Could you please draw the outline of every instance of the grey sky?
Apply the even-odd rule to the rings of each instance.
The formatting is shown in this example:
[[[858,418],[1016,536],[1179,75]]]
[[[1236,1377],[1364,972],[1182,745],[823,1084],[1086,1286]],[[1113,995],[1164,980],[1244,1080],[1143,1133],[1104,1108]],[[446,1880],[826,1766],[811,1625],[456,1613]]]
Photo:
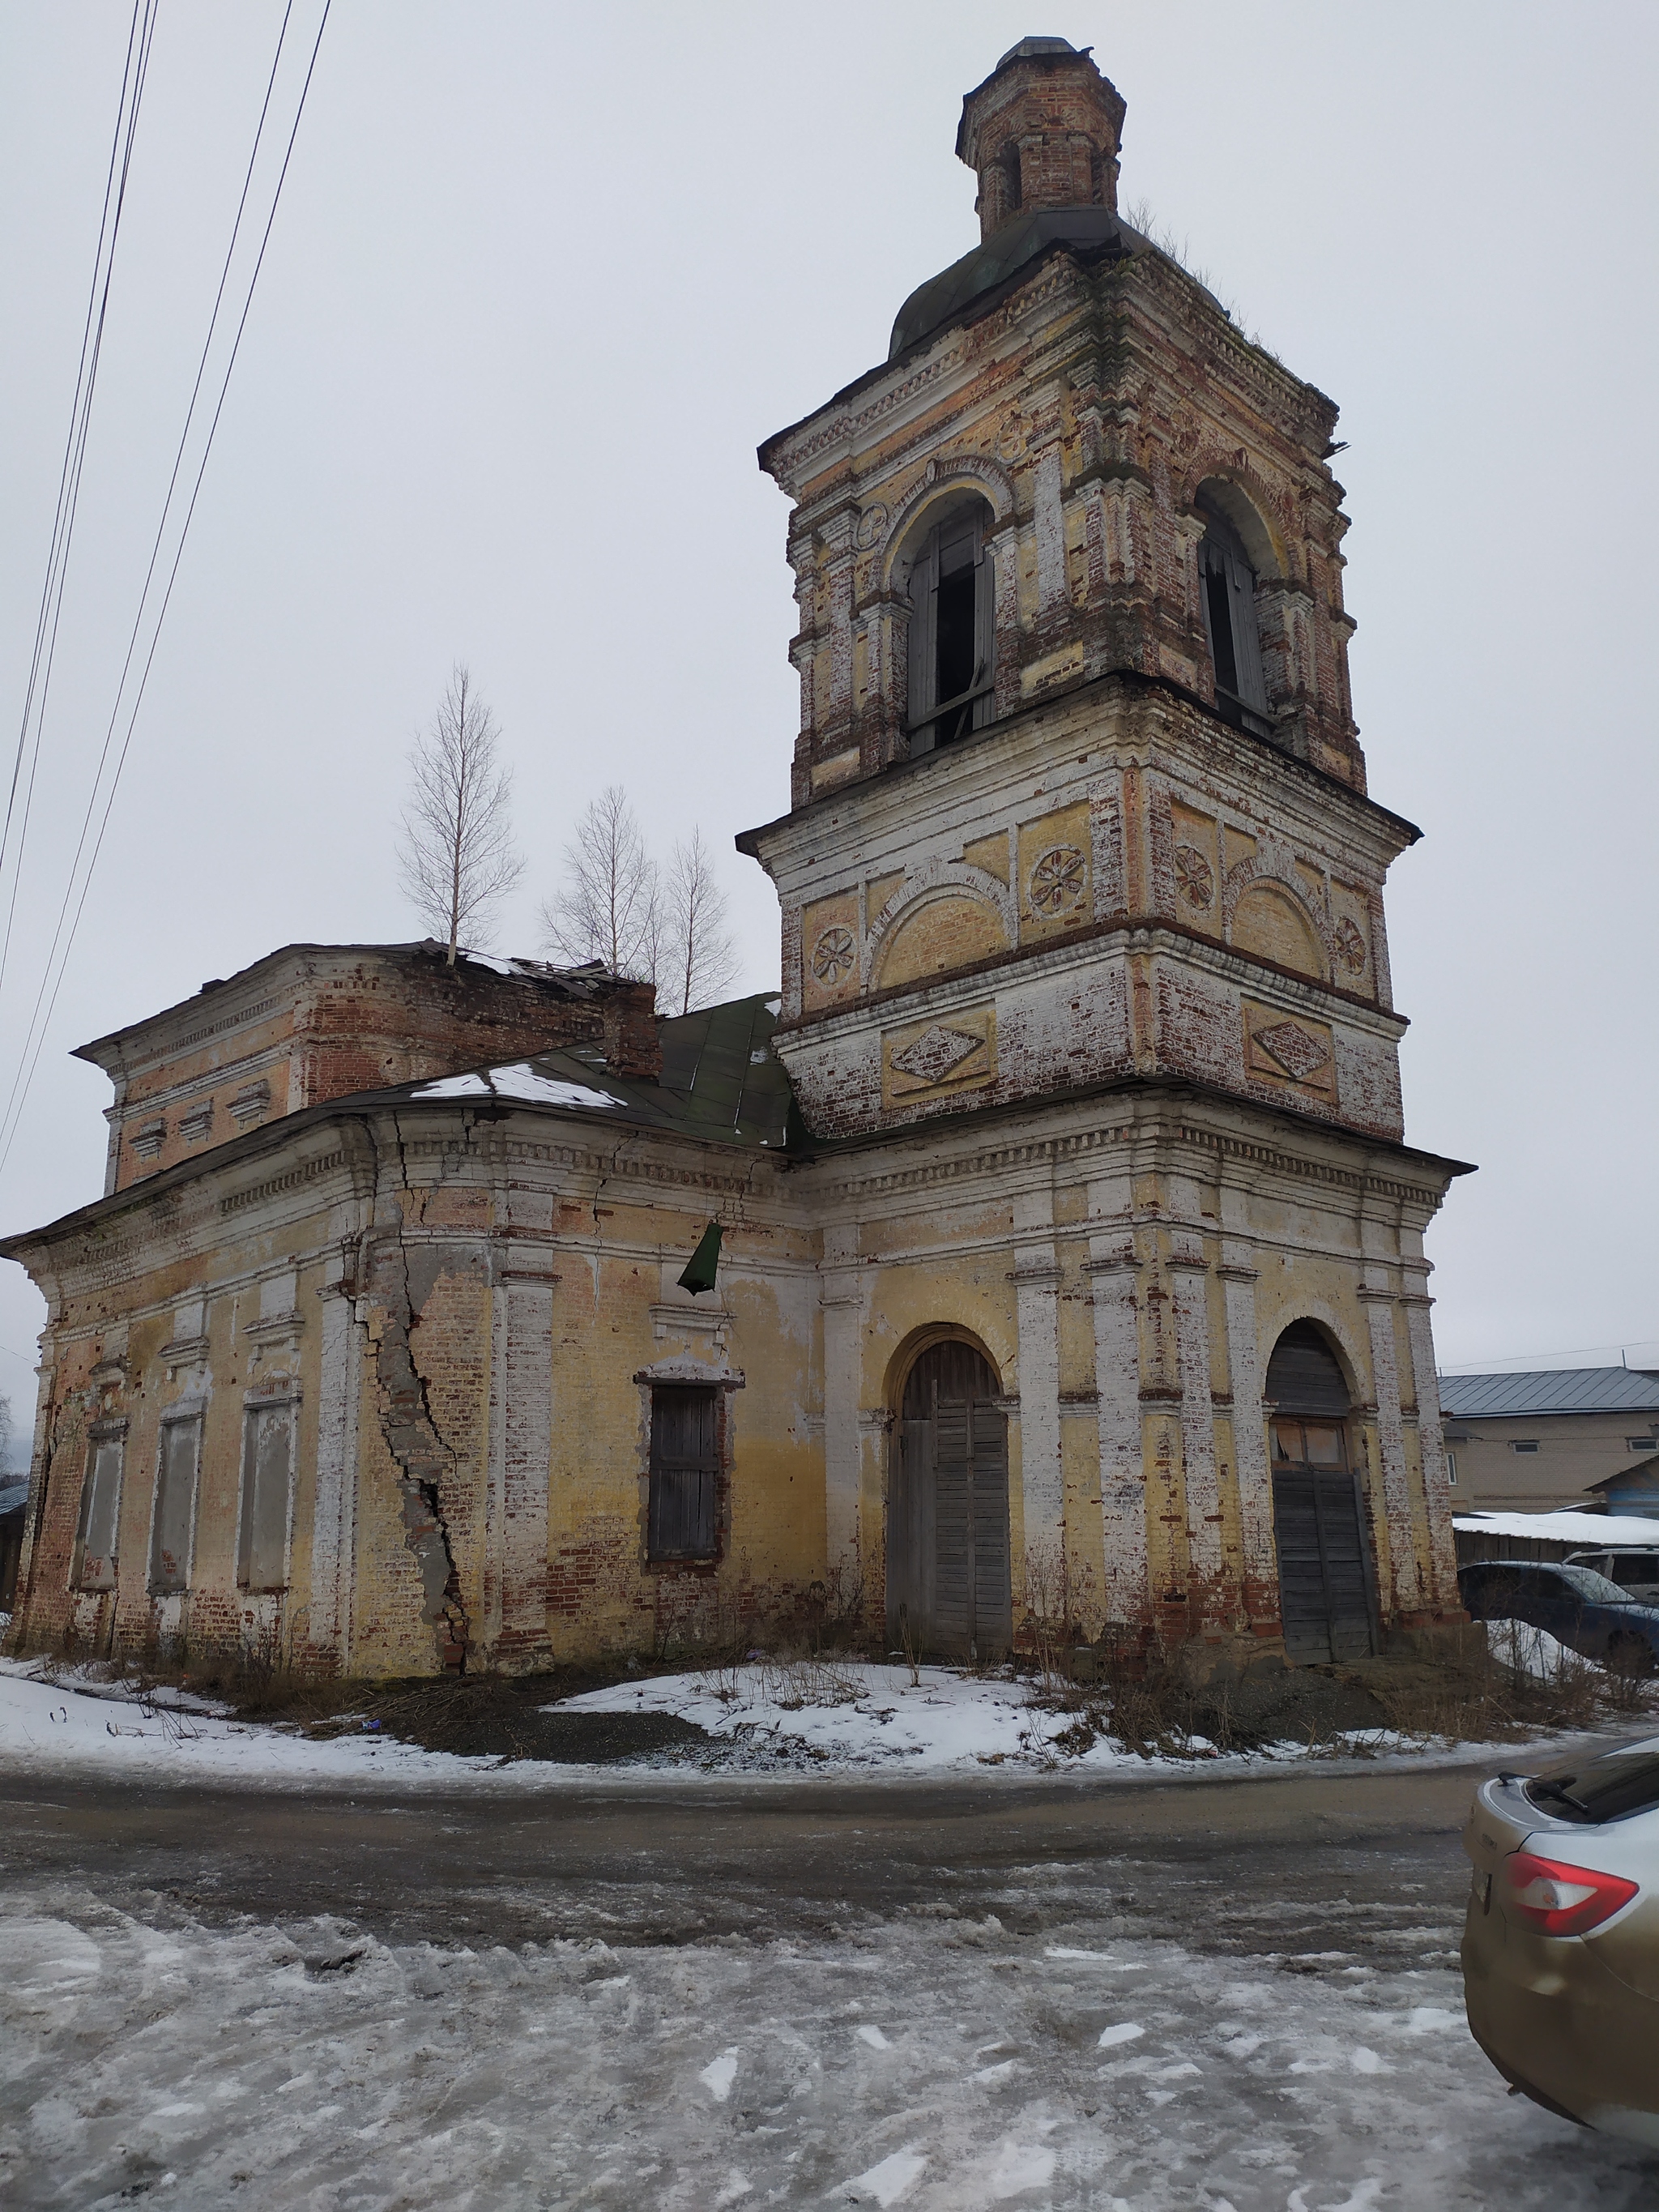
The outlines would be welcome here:
[[[112,828],[0,1199],[5,1228],[45,1221],[100,1190],[106,1081],[67,1051],[292,939],[387,939],[418,933],[397,890],[392,839],[409,741],[465,657],[501,723],[530,869],[497,946],[530,952],[571,818],[606,781],[621,779],[659,846],[697,821],[722,860],[751,989],[776,980],[775,902],[732,835],[784,810],[797,706],[783,499],[757,471],[755,445],[880,359],[901,299],[974,242],[973,178],[951,152],[961,97],[1027,31],[1089,44],[1127,101],[1121,197],[1146,202],[1249,329],[1342,404],[1355,698],[1374,795],[1427,832],[1392,877],[1389,915],[1412,1141],[1478,1162],[1432,1235],[1442,1361],[1559,1353],[1659,1361],[1654,1269],[1654,589],[1655,155],[1650,112],[1659,17],[1638,4],[1120,5],[553,6],[337,0]],[[110,313],[13,961],[0,1000],[0,1093],[9,1087],[114,688],[282,15],[277,0],[162,0]],[[0,26],[0,742],[10,767],[73,380],[129,12],[125,0],[7,1]],[[41,1307],[18,1270],[0,1267],[0,1346],[28,1355]],[[29,1361],[3,1356],[0,1384],[27,1407]],[[321,0],[295,0],[295,33],[309,47]]]

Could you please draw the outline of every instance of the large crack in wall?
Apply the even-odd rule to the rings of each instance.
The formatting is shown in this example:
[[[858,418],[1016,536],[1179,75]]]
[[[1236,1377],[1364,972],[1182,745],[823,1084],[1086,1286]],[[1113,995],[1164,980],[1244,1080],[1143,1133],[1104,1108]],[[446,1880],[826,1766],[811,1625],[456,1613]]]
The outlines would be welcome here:
[[[376,1352],[377,1407],[382,1436],[398,1468],[404,1543],[416,1559],[422,1586],[422,1619],[434,1626],[439,1664],[448,1673],[465,1672],[471,1638],[458,1568],[442,1506],[442,1485],[455,1471],[459,1455],[442,1437],[433,1416],[426,1379],[416,1363],[411,1338],[420,1319],[404,1229],[409,1218],[406,1202],[414,1198],[408,1182],[401,1132],[394,1118],[398,1152],[400,1227],[395,1239],[378,1239],[374,1289],[381,1318]],[[440,1270],[434,1263],[422,1291],[422,1304]]]

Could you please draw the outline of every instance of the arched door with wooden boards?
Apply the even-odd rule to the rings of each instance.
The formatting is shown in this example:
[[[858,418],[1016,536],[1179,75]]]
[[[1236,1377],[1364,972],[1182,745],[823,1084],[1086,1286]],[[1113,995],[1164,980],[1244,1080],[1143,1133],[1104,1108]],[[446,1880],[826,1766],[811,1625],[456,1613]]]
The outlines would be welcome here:
[[[1270,1405],[1273,1507],[1279,1578],[1281,1619],[1286,1656],[1294,1662],[1349,1662],[1370,1656],[1373,1650],[1370,1577],[1348,1436],[1349,1394],[1340,1365],[1316,1325],[1298,1321],[1280,1335],[1268,1364],[1266,1394]]]
[[[1004,1656],[1012,1642],[1006,1419],[997,1402],[1000,1388],[989,1362],[969,1344],[948,1340],[924,1350],[908,1376],[902,1397],[888,1508],[887,1613],[890,1643],[921,1652],[982,1661]]]

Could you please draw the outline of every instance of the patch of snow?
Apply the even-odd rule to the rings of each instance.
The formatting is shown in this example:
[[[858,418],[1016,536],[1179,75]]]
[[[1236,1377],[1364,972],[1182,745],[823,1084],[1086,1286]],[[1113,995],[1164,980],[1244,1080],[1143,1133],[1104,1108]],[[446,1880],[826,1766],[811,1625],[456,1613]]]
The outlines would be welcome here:
[[[1474,1513],[1454,1516],[1454,1528],[1470,1533],[1501,1534],[1568,1543],[1578,1547],[1601,1550],[1659,1546],[1659,1520],[1565,1510],[1559,1512],[1534,1514],[1501,1511]]]
[[[1102,2049],[1116,2047],[1139,2039],[1146,2033],[1144,2027],[1137,2023],[1121,2022],[1104,2028],[1099,2036],[1097,2048]]]
[[[526,1063],[520,1062],[434,1080],[417,1087],[410,1095],[421,1099],[493,1097],[507,1100],[569,1109],[612,1110],[624,1103],[612,1094],[578,1083],[542,1075]]]
[[[1545,1683],[1559,1680],[1563,1675],[1587,1668],[1601,1671],[1595,1662],[1578,1655],[1541,1628],[1517,1620],[1503,1620],[1487,1623],[1488,1648],[1495,1659]]]
[[[892,2154],[854,2179],[844,2184],[839,2193],[853,2203],[869,2200],[885,2209],[897,2203],[925,2170],[927,2161],[926,2157],[907,2150]]]
[[[434,1080],[420,1086],[411,1095],[418,1098],[441,1098],[484,1097],[494,1096],[490,1085],[481,1074],[466,1073]]]
[[[702,2069],[698,2077],[708,2089],[717,2102],[725,2102],[728,2097],[735,2077],[739,2053],[737,2047],[726,2051]]]
[[[1029,2191],[1048,2188],[1053,2179],[1056,2163],[1055,2154],[1044,2148],[1024,2146],[1005,2140],[986,2181],[992,2200],[1000,2201]]]
[[[884,2051],[891,2047],[889,2040],[878,2027],[867,2023],[860,2026],[856,2032],[858,2037],[873,2049]]]

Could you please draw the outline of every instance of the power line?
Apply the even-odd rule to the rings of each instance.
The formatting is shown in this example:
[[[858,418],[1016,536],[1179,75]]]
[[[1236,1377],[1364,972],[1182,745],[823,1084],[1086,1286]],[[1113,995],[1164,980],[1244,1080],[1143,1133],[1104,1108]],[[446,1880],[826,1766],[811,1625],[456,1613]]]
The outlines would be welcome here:
[[[10,1093],[0,1124],[5,1130],[3,1146],[0,1146],[0,1172],[8,1160],[55,1007],[104,840],[159,642],[226,398],[271,233],[331,6],[331,0],[325,0],[275,188],[258,252],[248,285],[193,484],[147,653],[90,855],[82,877],[79,896],[65,936],[64,926],[71,899],[75,897],[75,876],[96,807],[98,790],[120,711],[120,697],[142,627],[144,605],[151,581],[183,453],[184,438],[177,458],[149,571],[134,629],[98,769],[55,930]],[[242,202],[239,206],[237,221],[209,330],[208,344],[211,340],[249,186],[245,180]],[[187,436],[208,350],[204,345],[203,367],[199,368],[184,432]],[[292,3],[290,0],[278,41],[277,58],[279,62]],[[271,94],[269,84],[258,127],[262,133]],[[40,1010],[49,981],[52,988],[42,1018]],[[55,956],[58,959],[55,980],[51,968]],[[248,173],[251,179],[254,160],[251,156]],[[257,155],[259,137],[257,132],[253,154]],[[277,67],[274,61],[272,70],[273,84]]]
[[[1632,1340],[1638,1346],[1644,1344],[1659,1345],[1659,1339],[1628,1340],[1625,1343],[1607,1343],[1554,1352],[1503,1356],[1484,1363],[1478,1360],[1451,1363],[1441,1368],[1440,1372],[1449,1374],[1462,1369],[1471,1369],[1480,1371],[1496,1371],[1497,1368],[1529,1359],[1552,1360],[1583,1356],[1592,1352],[1620,1350],[1622,1354],[1630,1349]]]
[[[23,709],[0,845],[0,870],[9,842],[32,718],[35,738],[14,863],[14,877],[0,957],[0,977],[3,981],[10,945],[63,598],[113,270],[115,253],[154,30],[157,0],[135,0],[105,193],[77,374]]]

